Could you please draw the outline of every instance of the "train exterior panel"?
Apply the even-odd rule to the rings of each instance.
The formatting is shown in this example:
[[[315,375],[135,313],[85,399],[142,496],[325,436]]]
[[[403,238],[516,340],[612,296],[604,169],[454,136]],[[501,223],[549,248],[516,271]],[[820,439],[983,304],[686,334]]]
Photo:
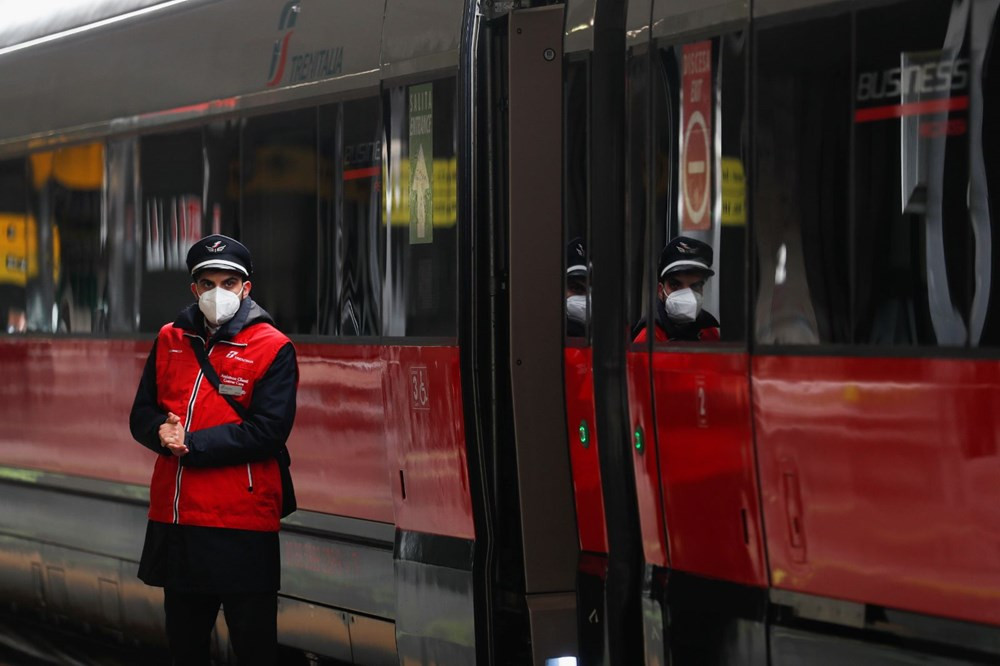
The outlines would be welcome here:
[[[587,520],[578,522],[580,550],[595,553],[607,553],[608,549],[600,466],[594,407],[593,384],[593,361],[591,348],[567,347],[564,361],[566,394],[567,432],[573,476],[575,505],[578,516],[589,516]]]
[[[659,449],[656,445],[656,429],[653,409],[650,356],[647,352],[630,351],[628,355],[628,381],[631,434],[632,461],[635,471],[637,504],[644,557],[647,564],[664,568],[668,567],[668,549],[665,524],[663,517],[663,498],[660,480]]]
[[[386,433],[391,453],[389,471],[393,479],[396,524],[399,529],[471,540],[475,538],[466,459],[458,349],[446,347],[414,347],[394,346],[383,349],[386,390]]]
[[[678,570],[763,588],[767,584],[756,478],[756,464],[751,435],[748,355],[737,353],[721,355],[674,352],[653,352],[653,375],[656,409],[656,441],[664,501],[663,519],[667,527],[671,567]]]
[[[764,506],[768,530],[771,577],[775,587],[995,625],[1000,617],[1000,599],[995,592],[1000,584],[994,553],[1000,543],[995,425],[998,382],[996,363],[945,359],[873,359],[761,356],[754,361],[754,400]]]
[[[384,376],[384,364],[379,347],[371,345],[338,345],[296,344],[300,373],[299,394],[295,427],[288,445],[294,449],[296,499],[303,509],[391,524],[394,520],[392,477],[386,470],[386,430],[385,387],[380,379]]]
[[[150,460],[140,447],[133,447],[127,432],[113,416],[130,411],[138,381],[149,347],[148,343],[124,340],[67,340],[7,338],[0,347],[0,367],[5,378],[3,404],[2,465],[31,475],[31,470],[81,476],[115,483],[146,486],[151,473]],[[115,456],[106,455],[108,450],[115,450]]]

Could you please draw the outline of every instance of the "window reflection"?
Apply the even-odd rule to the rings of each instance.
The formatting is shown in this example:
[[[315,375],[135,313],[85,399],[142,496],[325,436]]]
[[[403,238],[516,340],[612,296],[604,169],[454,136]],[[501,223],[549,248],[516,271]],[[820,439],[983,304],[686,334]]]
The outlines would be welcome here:
[[[321,108],[321,160],[320,233],[322,253],[320,261],[320,333],[347,336],[377,335],[380,329],[381,233],[379,198],[381,194],[381,141],[379,125],[379,100],[375,97]]]
[[[786,344],[846,343],[865,345],[976,346],[995,343],[998,327],[993,295],[998,279],[992,261],[1000,245],[993,232],[989,193],[996,181],[996,136],[988,111],[995,98],[988,85],[997,7],[963,2],[922,3],[914,1],[761,31],[758,41],[759,99],[756,133],[756,211],[759,272],[757,338],[760,342]]]
[[[189,131],[160,134],[143,137],[140,141],[141,218],[142,222],[142,271],[140,279],[139,314],[141,331],[154,331],[174,318],[192,299],[186,287],[190,282],[185,262],[186,252],[192,243],[206,234],[202,199],[204,169],[202,132],[199,128]]]
[[[589,194],[589,139],[589,107],[588,101],[589,77],[589,62],[585,60],[570,60],[567,66],[566,82],[564,86],[564,108],[565,112],[564,131],[565,170],[564,181],[564,233],[567,240],[565,266],[565,332],[568,337],[587,339],[590,307],[589,300],[589,256],[586,245],[589,226],[589,208],[587,204]]]
[[[431,82],[393,89],[387,92],[385,99],[388,123],[385,129],[387,145],[386,185],[383,197],[383,217],[386,227],[386,262],[383,289],[383,333],[389,335],[454,337],[457,331],[457,219],[455,105],[455,79],[442,79]]]
[[[848,267],[849,209],[847,177],[850,101],[850,20],[838,17],[761,31],[757,49],[759,101],[756,114],[755,227],[759,286],[756,307],[756,340],[771,344],[810,344],[847,341],[850,328]]]
[[[745,269],[746,217],[743,150],[746,113],[745,84],[746,38],[742,32],[681,44],[659,43],[653,73],[653,153],[654,221],[649,239],[654,275],[649,292],[653,308],[635,327],[636,342],[652,336],[658,342],[685,342],[742,341],[745,337]]]
[[[107,331],[107,231],[102,218],[102,197],[104,185],[104,147],[102,143],[92,143],[29,155],[29,165],[31,190],[29,220],[35,218],[34,249],[29,239],[29,254],[37,264],[37,272],[30,269],[26,287],[28,330],[36,331],[76,333]]]
[[[36,221],[27,214],[27,196],[26,165],[24,159],[0,160],[0,247],[2,263],[0,263],[0,323],[6,333],[18,333],[27,331],[26,298],[26,289],[29,273],[37,273],[37,267],[29,268],[29,260],[34,264],[35,249],[33,241],[29,252],[29,240],[36,237]]]
[[[241,239],[254,254],[255,278],[253,296],[274,318],[279,327],[287,333],[316,333],[318,328],[317,305],[317,268],[319,251],[317,247],[317,109],[310,108],[247,119],[243,131],[243,219]]]

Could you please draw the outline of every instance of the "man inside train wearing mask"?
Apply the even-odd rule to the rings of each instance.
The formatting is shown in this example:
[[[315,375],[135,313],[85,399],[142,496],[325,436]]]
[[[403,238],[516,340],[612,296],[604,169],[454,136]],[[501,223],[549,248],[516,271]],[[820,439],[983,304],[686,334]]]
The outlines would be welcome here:
[[[215,234],[197,241],[187,253],[187,266],[192,276],[191,293],[198,300],[161,328],[145,366],[130,415],[132,437],[157,454],[150,486],[150,509],[138,577],[149,585],[163,587],[167,640],[173,665],[209,665],[211,635],[221,605],[239,664],[274,666],[277,662],[277,591],[280,585],[279,520],[295,509],[286,443],[295,417],[298,371],[295,350],[288,338],[276,329],[270,316],[250,297],[252,266],[250,251],[235,239]]]
[[[656,310],[654,333],[657,342],[688,341],[718,341],[720,337],[719,323],[714,316],[702,309],[703,290],[707,280],[715,274],[712,269],[713,253],[711,246],[699,240],[679,235],[669,242],[662,251],[659,259]],[[637,343],[647,339],[647,327],[643,326],[634,339]]]

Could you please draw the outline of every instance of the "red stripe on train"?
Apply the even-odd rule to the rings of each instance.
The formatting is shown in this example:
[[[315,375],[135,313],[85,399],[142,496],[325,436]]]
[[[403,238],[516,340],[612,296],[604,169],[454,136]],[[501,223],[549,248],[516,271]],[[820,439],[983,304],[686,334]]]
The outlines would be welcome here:
[[[964,96],[955,97],[918,102],[858,109],[855,114],[855,122],[859,123],[950,111],[966,110],[969,105],[969,96]]]

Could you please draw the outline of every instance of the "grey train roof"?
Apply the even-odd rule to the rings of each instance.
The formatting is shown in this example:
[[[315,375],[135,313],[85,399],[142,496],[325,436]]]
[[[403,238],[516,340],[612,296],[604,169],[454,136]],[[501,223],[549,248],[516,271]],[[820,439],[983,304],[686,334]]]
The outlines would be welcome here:
[[[392,0],[343,3],[324,0],[174,0],[166,1],[95,2],[48,19],[20,10],[0,31],[0,155],[49,142],[54,135],[68,141],[182,119],[187,115],[222,112],[377,86],[380,80],[457,67],[465,0]]]

